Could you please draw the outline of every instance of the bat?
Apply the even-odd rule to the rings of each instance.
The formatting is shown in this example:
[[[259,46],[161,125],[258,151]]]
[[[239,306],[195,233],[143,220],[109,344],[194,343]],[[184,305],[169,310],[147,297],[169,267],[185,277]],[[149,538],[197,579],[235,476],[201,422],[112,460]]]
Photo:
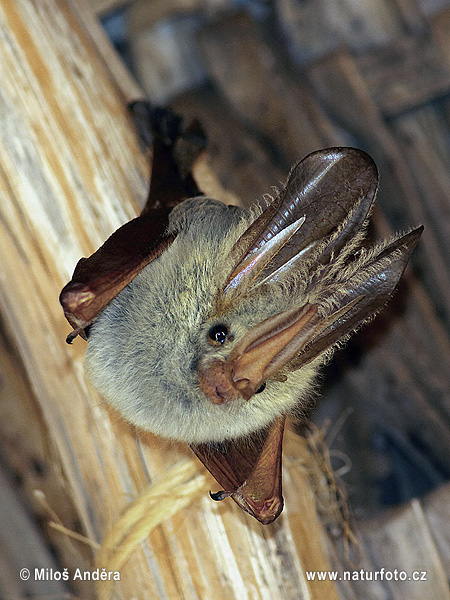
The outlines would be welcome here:
[[[149,199],[141,215],[116,231],[95,254],[78,262],[72,278],[59,297],[73,331],[68,338],[69,343],[79,334],[88,339],[84,370],[105,399],[132,424],[166,438],[186,442],[224,489],[210,495],[215,501],[231,496],[240,507],[264,524],[274,521],[282,511],[282,441],[286,415],[305,416],[311,408],[311,393],[320,367],[351,334],[383,308],[390,297],[424,228],[420,227],[367,247],[363,240],[378,186],[378,171],[372,159],[362,150],[340,147],[315,151],[293,167],[284,186],[264,208],[244,209],[227,205],[201,195],[190,170],[200,151],[198,124],[185,131],[177,122],[174,127],[153,127],[153,160]]]

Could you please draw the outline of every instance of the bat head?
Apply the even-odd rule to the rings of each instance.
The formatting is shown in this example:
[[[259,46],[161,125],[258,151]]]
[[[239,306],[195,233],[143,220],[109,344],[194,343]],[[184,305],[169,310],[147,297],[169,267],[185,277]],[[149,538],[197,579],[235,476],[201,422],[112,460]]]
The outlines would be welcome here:
[[[176,236],[170,246],[140,272],[108,305],[90,327],[85,366],[88,375],[104,397],[130,421],[145,429],[169,438],[195,443],[236,438],[268,424],[282,412],[289,410],[310,387],[316,369],[310,366],[291,375],[288,381],[267,381],[265,389],[246,398],[232,385],[221,368],[239,341],[257,324],[283,309],[291,301],[280,292],[269,297],[243,296],[240,303],[236,300],[218,314],[218,306],[229,269],[228,257],[234,245],[254,220],[252,213],[212,200],[203,198],[187,200],[171,213],[169,227]]]

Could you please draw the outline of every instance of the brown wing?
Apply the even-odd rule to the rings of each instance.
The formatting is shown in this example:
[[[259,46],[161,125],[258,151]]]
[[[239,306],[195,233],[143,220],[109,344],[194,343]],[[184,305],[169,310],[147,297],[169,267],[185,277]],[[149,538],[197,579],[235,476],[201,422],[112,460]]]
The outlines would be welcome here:
[[[194,120],[184,129],[182,117],[167,109],[153,106],[147,101],[140,100],[130,103],[128,108],[142,142],[153,149],[152,172],[148,200],[141,214],[150,210],[165,207],[173,207],[187,198],[202,195],[192,175],[192,169],[197,159],[206,147],[207,142],[205,133],[198,121]]]
[[[87,327],[107,305],[144,267],[161,253],[173,240],[175,236],[163,236],[167,226],[169,210],[163,208],[147,212],[147,213],[128,222],[111,235],[101,248],[88,258],[82,258],[77,264],[72,279],[63,289],[60,295],[60,301],[67,319],[75,330],[67,337],[68,344]]]
[[[110,236],[100,249],[88,258],[81,259],[76,266],[72,279],[62,290],[60,299],[66,318],[75,330],[66,338],[69,344],[79,333],[85,337],[84,330],[122,289],[150,262],[156,258],[174,239],[174,235],[166,235],[169,214],[174,207],[185,199],[200,194],[192,176],[191,169],[195,160],[204,147],[204,138],[197,122],[185,130],[181,129],[181,120],[165,109],[154,109],[144,102],[133,103],[132,111],[138,114],[141,137],[145,137],[142,130],[149,130],[146,139],[153,139],[152,173],[148,200],[140,216],[125,224]],[[144,123],[143,114],[147,117]]]
[[[223,442],[218,448],[210,444],[190,445],[193,451],[218,482],[225,490],[210,494],[213,499],[217,501],[230,497],[244,510],[264,524],[268,524],[274,521],[282,511],[283,507],[282,486],[282,443],[285,421],[284,417],[274,422],[268,430],[242,440],[234,440],[230,442]]]

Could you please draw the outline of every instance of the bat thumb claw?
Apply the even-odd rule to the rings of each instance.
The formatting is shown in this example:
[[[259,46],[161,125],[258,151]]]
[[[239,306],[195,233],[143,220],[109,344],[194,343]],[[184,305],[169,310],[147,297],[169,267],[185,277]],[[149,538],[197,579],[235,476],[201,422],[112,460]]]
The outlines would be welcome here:
[[[221,501],[228,497],[233,496],[231,495],[235,492],[222,490],[214,493],[210,491],[209,494],[212,500],[217,501]]]

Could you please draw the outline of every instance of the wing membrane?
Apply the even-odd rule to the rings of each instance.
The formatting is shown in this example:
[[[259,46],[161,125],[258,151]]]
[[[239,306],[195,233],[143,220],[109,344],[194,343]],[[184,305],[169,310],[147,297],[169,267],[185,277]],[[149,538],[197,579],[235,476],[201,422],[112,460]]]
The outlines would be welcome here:
[[[213,499],[217,501],[230,497],[245,511],[264,524],[269,524],[277,518],[283,509],[282,484],[282,442],[285,422],[285,418],[281,417],[275,421],[267,431],[258,433],[250,438],[223,443],[220,448],[209,444],[191,445],[193,451],[218,482],[225,490],[210,494]]]
[[[60,299],[66,318],[75,330],[66,338],[69,344],[79,334],[86,338],[84,330],[108,304],[144,267],[158,256],[174,239],[175,235],[165,235],[170,211],[183,200],[201,194],[190,171],[205,144],[204,135],[198,123],[194,122],[185,130],[181,130],[181,119],[168,110],[151,108],[148,102],[136,102],[130,107],[142,137],[147,144],[152,139],[153,158],[149,196],[141,215],[122,226],[92,255],[79,261],[70,282],[62,289]]]

